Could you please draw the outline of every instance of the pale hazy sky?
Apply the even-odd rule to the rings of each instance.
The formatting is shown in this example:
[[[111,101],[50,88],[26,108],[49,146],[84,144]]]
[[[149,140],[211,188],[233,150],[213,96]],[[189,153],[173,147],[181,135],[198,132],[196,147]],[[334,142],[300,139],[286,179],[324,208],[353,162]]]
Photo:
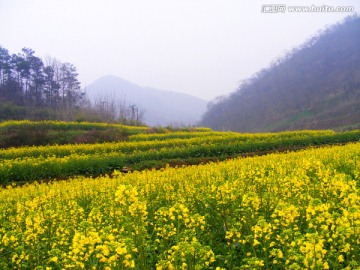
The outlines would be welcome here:
[[[355,12],[360,13],[360,0],[335,0],[294,0],[290,1],[280,0],[0,0],[0,45],[6,48],[12,53],[18,53],[24,46],[35,50],[37,56],[43,58],[50,56],[73,64],[77,67],[81,84],[85,87],[101,76],[112,74],[123,78],[139,85],[191,94],[209,100],[217,96],[233,92],[240,82],[266,66],[275,58],[294,47],[299,45],[325,26],[341,21],[345,17],[353,14],[353,12],[337,12],[261,13],[263,5],[272,4],[301,5],[328,6],[354,6]]]

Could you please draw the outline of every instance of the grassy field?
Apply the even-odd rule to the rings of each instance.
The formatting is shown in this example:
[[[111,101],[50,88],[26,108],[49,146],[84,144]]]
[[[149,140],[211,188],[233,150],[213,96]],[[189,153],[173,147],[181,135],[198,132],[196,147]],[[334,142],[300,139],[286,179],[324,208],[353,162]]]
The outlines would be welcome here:
[[[124,142],[8,148],[0,151],[0,177],[4,187],[0,189],[0,269],[215,269],[358,269],[360,265],[360,142],[338,145],[351,141],[359,141],[359,132],[306,131],[260,134],[244,134],[204,130],[160,133],[158,134],[132,134]],[[192,159],[204,160],[205,156],[224,160],[204,164],[153,169],[124,173],[120,171],[125,166],[148,163]],[[309,148],[295,152],[273,153],[261,156],[241,157],[245,152],[254,154],[283,149]],[[67,181],[53,181],[46,172],[62,172]],[[97,168],[104,168],[103,175],[91,174]],[[78,170],[84,162],[87,170]]]

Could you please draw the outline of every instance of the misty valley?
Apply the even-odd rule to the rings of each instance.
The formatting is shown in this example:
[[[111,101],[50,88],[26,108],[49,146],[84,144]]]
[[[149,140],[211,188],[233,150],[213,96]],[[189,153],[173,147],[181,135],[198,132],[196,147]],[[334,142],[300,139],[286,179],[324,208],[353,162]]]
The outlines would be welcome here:
[[[174,91],[142,86],[115,75],[103,75],[85,87],[81,85],[77,66],[51,57],[40,58],[31,47],[14,54],[0,44],[0,269],[92,269],[109,270],[135,269],[178,270],[303,269],[360,269],[360,17],[356,14],[325,28],[302,44],[275,59],[268,67],[262,69],[223,95],[211,100]],[[200,23],[190,26],[195,31],[186,34],[193,38],[200,34],[195,29],[202,29]],[[155,18],[162,23],[160,29],[166,29],[167,13]],[[219,15],[229,2],[214,6]],[[136,14],[145,15],[148,9],[136,7]],[[116,16],[107,18],[107,22],[115,20],[122,10],[116,10]],[[127,35],[141,37],[139,33],[129,31]],[[175,39],[170,30],[165,37]],[[196,70],[196,60],[188,69]],[[207,54],[205,46],[201,51],[201,57]],[[151,36],[160,30],[151,28]],[[135,61],[136,70],[142,67]],[[262,14],[280,16],[285,14]]]

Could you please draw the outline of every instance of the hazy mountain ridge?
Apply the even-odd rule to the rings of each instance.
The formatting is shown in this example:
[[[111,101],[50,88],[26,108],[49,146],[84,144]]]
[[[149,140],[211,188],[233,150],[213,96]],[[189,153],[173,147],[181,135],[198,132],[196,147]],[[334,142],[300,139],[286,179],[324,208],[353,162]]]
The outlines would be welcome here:
[[[359,125],[360,119],[360,19],[357,15],[345,20],[342,24],[338,24],[326,29],[319,35],[311,39],[285,56],[277,60],[272,66],[259,72],[239,86],[238,90],[226,97],[221,97],[209,103],[208,109],[200,124],[219,130],[230,130],[246,132],[287,130],[300,129],[317,129],[338,128],[353,125]]]
[[[160,125],[192,125],[197,123],[201,118],[206,109],[207,101],[190,95],[169,91],[161,90],[149,87],[142,87],[116,76],[110,75],[98,79],[86,88],[87,94],[92,101],[99,97],[122,99],[124,99],[128,105],[136,105],[140,110],[144,111],[144,122],[149,125],[153,126]]]

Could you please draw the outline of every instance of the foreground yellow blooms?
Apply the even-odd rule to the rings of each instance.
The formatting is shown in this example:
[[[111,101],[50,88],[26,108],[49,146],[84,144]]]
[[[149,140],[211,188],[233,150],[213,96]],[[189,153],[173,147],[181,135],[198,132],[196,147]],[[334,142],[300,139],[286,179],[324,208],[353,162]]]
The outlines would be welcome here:
[[[11,186],[0,190],[0,269],[215,269],[358,269],[360,265],[360,143],[343,146],[329,147],[284,154],[273,154],[261,157],[236,159],[218,163],[180,168],[168,168],[157,171],[146,171],[123,174],[118,172],[94,179],[81,177],[70,180],[43,184],[33,183],[19,187]]]

